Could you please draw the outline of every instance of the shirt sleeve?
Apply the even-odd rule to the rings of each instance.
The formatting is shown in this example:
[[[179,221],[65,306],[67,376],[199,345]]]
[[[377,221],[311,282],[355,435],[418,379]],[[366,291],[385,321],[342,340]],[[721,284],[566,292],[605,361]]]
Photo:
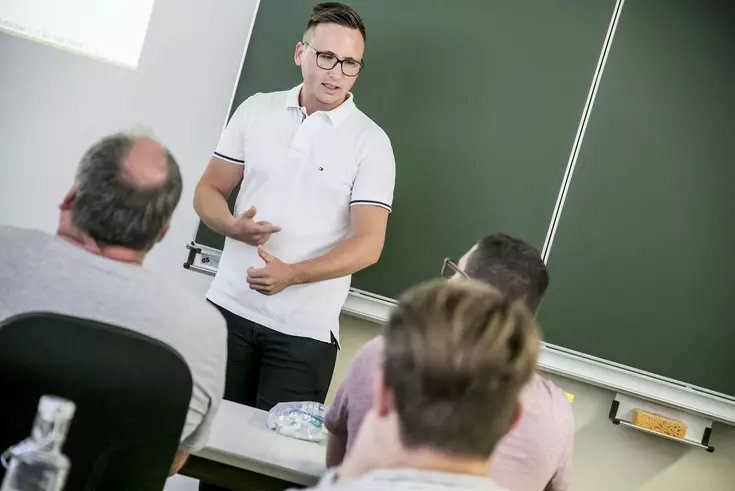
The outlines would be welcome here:
[[[237,164],[244,165],[244,140],[246,125],[248,117],[248,108],[250,99],[246,99],[237,109],[230,119],[222,134],[214,152],[214,156],[226,161]]]
[[[190,434],[181,441],[178,448],[183,451],[190,453],[196,452],[204,447],[208,440],[213,420],[217,410],[217,405],[215,401],[209,400],[207,406],[204,410],[199,423]],[[188,414],[187,419],[192,422],[187,424],[195,423]],[[189,411],[192,411],[191,406]]]
[[[334,401],[329,408],[325,417],[325,425],[331,433],[346,435],[348,431],[349,395],[350,390],[349,385],[350,375],[348,371],[344,381],[336,393]]]
[[[179,449],[191,453],[201,450],[207,443],[213,422],[218,412],[223,397],[225,381],[227,349],[226,340],[227,333],[224,319],[218,318],[221,336],[211,336],[208,346],[201,346],[201,350],[208,353],[207,357],[199,362],[196,367],[192,367],[192,377],[194,384],[185,429],[185,435],[179,445]],[[194,426],[193,430],[186,428]]]
[[[395,161],[392,147],[388,135],[382,134],[380,139],[370,148],[361,162],[353,185],[350,206],[359,205],[370,205],[382,207],[392,212],[392,205],[395,180]]]
[[[334,402],[330,407],[325,418],[325,424],[330,432],[346,434],[357,431],[368,410],[372,407],[372,392],[375,374],[380,364],[383,346],[383,337],[378,336],[361,347],[355,355],[336,394]]]

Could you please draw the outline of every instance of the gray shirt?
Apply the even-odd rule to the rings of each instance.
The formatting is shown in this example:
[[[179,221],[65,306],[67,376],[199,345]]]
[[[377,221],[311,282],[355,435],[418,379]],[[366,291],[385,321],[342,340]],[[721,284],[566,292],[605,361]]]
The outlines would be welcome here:
[[[36,231],[0,226],[0,320],[19,314],[36,311],[53,312],[85,318],[122,327],[159,340],[175,349],[189,365],[193,381],[193,392],[182,436],[181,450],[196,451],[204,445],[223,394],[226,362],[226,327],[223,317],[201,297],[139,266],[112,260],[91,253],[59,237]]]
[[[484,477],[414,469],[381,469],[369,472],[358,478],[334,481],[335,475],[333,471],[326,474],[313,490],[356,491],[491,491],[506,491],[488,477]]]

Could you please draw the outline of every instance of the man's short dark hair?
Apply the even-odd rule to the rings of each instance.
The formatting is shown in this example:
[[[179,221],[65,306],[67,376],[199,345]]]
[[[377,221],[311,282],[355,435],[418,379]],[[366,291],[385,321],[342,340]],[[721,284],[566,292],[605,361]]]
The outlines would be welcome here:
[[[360,16],[354,9],[349,6],[339,2],[324,2],[315,6],[308,22],[306,30],[307,34],[313,28],[320,24],[336,24],[348,28],[359,30],[362,36],[364,41],[366,41],[366,31],[365,26]]]
[[[101,246],[119,246],[138,251],[148,251],[153,247],[169,223],[174,210],[178,203],[182,192],[182,181],[178,165],[169,150],[163,149],[167,167],[166,179],[160,184],[146,186],[135,182],[125,165],[125,159],[139,138],[121,133],[103,138],[88,149],[79,164],[76,180],[76,198],[72,212],[74,226],[92,238]]]
[[[528,244],[520,240],[501,233],[497,233],[483,238],[468,259],[465,272],[469,277],[490,284],[499,290],[511,300],[523,300],[531,311],[537,311],[549,284],[549,277],[547,269],[538,251]]]

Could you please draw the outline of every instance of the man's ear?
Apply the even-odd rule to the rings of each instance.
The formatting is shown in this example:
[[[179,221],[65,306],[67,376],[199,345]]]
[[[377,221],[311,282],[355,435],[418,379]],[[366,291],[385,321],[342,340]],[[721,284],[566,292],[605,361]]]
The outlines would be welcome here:
[[[73,186],[67,193],[58,208],[63,211],[67,211],[71,210],[77,197],[77,191],[76,186]]]
[[[384,372],[382,368],[380,368],[375,379],[374,388],[374,407],[380,417],[384,417],[391,413],[395,408],[395,403],[393,395],[386,385],[385,382]]]
[[[306,47],[302,42],[298,42],[295,49],[294,57],[294,61],[297,66],[301,66],[301,60],[304,50],[305,52]]]
[[[75,204],[77,197],[77,189],[74,185],[68,192],[59,205],[59,222],[57,232],[58,235],[66,237],[78,242],[83,242],[85,239],[83,234],[74,226],[73,213]]]

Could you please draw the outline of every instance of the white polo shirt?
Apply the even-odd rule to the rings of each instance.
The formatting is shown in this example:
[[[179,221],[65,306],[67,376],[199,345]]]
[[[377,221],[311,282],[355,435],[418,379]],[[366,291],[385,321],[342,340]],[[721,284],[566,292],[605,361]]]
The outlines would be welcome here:
[[[395,162],[389,138],[383,130],[355,106],[353,94],[337,108],[327,112],[316,112],[309,116],[299,104],[300,85],[289,91],[253,95],[241,104],[231,118],[213,155],[227,161],[243,165],[243,180],[234,211],[240,215],[252,205],[257,208],[256,221],[266,220],[282,228],[264,246],[267,251],[288,264],[322,256],[350,235],[350,207],[356,205],[379,206],[391,210],[395,176]],[[257,248],[227,237],[216,276],[207,295],[212,302],[244,318],[283,333],[330,342],[330,331],[339,340],[339,314],[347,296],[351,280],[349,276],[316,283],[292,286],[275,295],[267,296],[250,289],[246,280],[248,267],[264,267],[264,262],[258,257]]]

